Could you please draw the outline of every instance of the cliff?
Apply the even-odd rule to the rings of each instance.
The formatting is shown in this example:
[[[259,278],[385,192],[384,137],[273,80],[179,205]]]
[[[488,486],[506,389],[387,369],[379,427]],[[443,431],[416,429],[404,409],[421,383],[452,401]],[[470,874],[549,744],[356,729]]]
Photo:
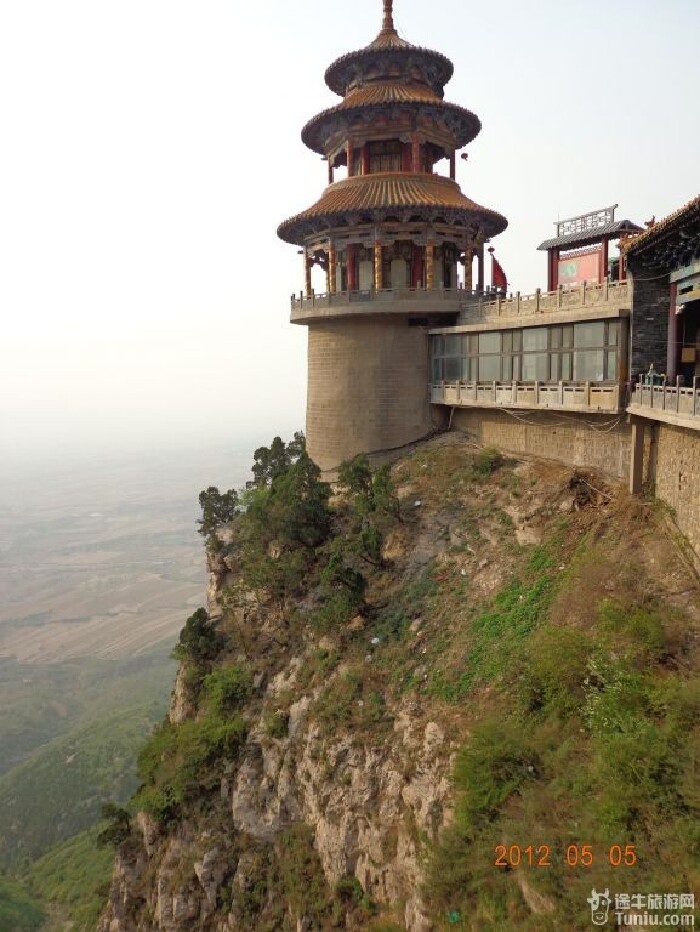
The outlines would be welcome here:
[[[140,757],[141,787],[128,830],[119,834],[113,881],[99,932],[361,929],[426,931],[441,928],[585,928],[590,881],[608,882],[609,862],[587,872],[563,863],[565,842],[646,846],[643,861],[657,863],[625,881],[689,885],[698,878],[691,853],[666,843],[662,826],[677,816],[664,808],[666,796],[681,797],[677,817],[687,826],[698,806],[684,761],[697,737],[698,587],[668,515],[589,475],[534,460],[507,460],[448,434],[416,449],[373,482],[361,471],[344,493],[315,500],[317,475],[284,497],[273,469],[259,479],[259,492],[230,523],[210,521],[207,554],[210,576],[206,610],[190,618],[180,641],[180,664],[167,721]],[[612,797],[604,754],[616,754],[634,728],[650,725],[663,734],[668,718],[668,760],[676,754],[675,776],[666,778],[666,758],[630,792]],[[550,873],[495,867],[495,844],[551,846],[555,863]],[[319,540],[305,530],[278,531],[281,501],[313,500]],[[590,782],[586,791],[575,785],[576,755]],[[633,717],[611,726],[609,703]],[[638,679],[652,675],[655,698],[639,687]]]

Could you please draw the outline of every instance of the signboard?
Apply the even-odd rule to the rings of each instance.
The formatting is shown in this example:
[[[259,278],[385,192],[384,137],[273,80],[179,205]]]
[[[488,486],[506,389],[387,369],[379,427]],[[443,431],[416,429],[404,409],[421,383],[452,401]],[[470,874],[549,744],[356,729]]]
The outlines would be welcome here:
[[[597,283],[601,281],[602,247],[597,247],[569,257],[564,256],[558,260],[558,285],[574,285],[581,284],[585,281],[591,283]]]
[[[615,211],[618,205],[611,205],[611,207],[591,212],[587,214],[567,219],[556,223],[557,233],[557,237],[561,237],[576,234],[587,234],[592,232],[613,222]]]

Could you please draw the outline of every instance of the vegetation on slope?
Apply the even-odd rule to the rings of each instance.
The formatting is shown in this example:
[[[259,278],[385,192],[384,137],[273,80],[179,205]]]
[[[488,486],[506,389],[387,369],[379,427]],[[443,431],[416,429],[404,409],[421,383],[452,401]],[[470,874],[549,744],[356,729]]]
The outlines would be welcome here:
[[[152,730],[155,719],[153,705],[137,708],[129,707],[52,742],[37,752],[27,761],[0,778],[0,865],[7,867],[28,859],[33,861],[58,843],[80,832],[98,821],[103,802],[108,799],[127,800],[137,785],[134,760],[136,750]]]
[[[33,932],[42,928],[45,918],[44,911],[39,907],[34,898],[20,883],[6,876],[0,875],[0,929],[15,932]]]
[[[297,439],[257,450],[252,488],[240,494],[209,488],[200,496],[207,547],[231,568],[224,619],[212,620],[201,609],[189,619],[177,649],[197,718],[159,728],[140,757],[141,788],[135,799],[165,826],[213,800],[220,776],[234,764],[249,725],[261,719],[272,739],[286,736],[291,705],[302,696],[313,696],[309,711],[325,738],[349,733],[356,742],[378,746],[391,734],[397,703],[412,695],[459,751],[454,773],[457,808],[453,824],[438,837],[421,839],[427,870],[425,897],[438,928],[572,930],[590,928],[590,890],[688,892],[697,887],[700,841],[696,767],[700,702],[697,643],[698,589],[663,530],[663,516],[656,508],[605,488],[596,478],[541,464],[520,464],[449,441],[422,446],[396,466],[371,473],[365,459],[344,464],[340,474],[341,494],[333,496]],[[381,928],[381,918],[351,878],[340,892],[327,889],[317,860],[300,858],[305,845],[281,835],[271,844],[234,841],[257,880],[231,903],[229,876],[222,882],[220,909],[233,909],[242,929],[279,929],[303,913],[315,929],[343,927]],[[292,652],[304,654],[293,682],[270,701],[261,684],[282,668]],[[252,591],[275,624],[253,627],[246,614]],[[297,906],[277,915],[276,901]]]

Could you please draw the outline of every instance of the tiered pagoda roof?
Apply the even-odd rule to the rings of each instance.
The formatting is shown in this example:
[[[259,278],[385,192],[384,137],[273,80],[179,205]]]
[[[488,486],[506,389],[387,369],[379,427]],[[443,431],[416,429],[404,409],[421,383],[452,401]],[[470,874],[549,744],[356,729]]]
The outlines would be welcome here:
[[[443,54],[410,44],[398,35],[393,22],[392,0],[384,0],[384,17],[381,32],[368,46],[338,58],[326,71],[326,84],[344,99],[311,119],[302,130],[302,140],[310,149],[324,156],[332,166],[347,165],[347,140],[399,137],[403,139],[418,130],[431,148],[425,168],[405,164],[402,171],[348,173],[352,176],[329,185],[315,205],[280,224],[278,235],[287,242],[302,246],[310,236],[340,228],[394,220],[406,222],[447,223],[482,241],[506,229],[505,218],[467,198],[453,179],[432,173],[433,161],[449,156],[473,140],[482,127],[477,116],[465,108],[444,101],[444,86],[453,74],[453,65]]]

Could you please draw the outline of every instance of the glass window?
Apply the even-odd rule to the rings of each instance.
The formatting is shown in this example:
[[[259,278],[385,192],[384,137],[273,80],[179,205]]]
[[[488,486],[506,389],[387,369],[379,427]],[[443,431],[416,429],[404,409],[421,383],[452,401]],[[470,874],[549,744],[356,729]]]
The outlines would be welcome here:
[[[606,378],[609,380],[617,380],[617,355],[616,351],[608,351],[606,354]]]
[[[433,346],[432,350],[434,356],[439,356],[444,355],[444,339],[442,335],[438,335],[433,337]]]
[[[447,357],[444,361],[444,377],[445,381],[456,381],[460,379],[461,373],[461,358],[456,356],[454,357]]]
[[[604,354],[602,350],[600,351],[580,351],[574,353],[574,379],[577,381],[604,381]]]
[[[573,347],[573,327],[571,324],[566,326],[562,327],[562,346],[567,347]]]
[[[604,330],[605,326],[603,321],[597,321],[595,322],[579,323],[574,325],[574,346],[578,348],[581,347],[598,347],[604,345]]]
[[[474,366],[473,362],[468,358],[462,358],[462,381],[471,381],[471,371]]]
[[[513,377],[512,373],[513,371],[513,356],[503,356],[502,359],[502,379],[505,381],[510,381]]]
[[[520,373],[521,369],[521,357],[515,355],[512,359],[512,380],[519,381],[521,377]]]
[[[522,356],[522,377],[523,381],[547,381],[549,376],[548,371],[549,368],[548,363],[549,358],[547,354],[539,354],[529,353]]]
[[[523,351],[527,352],[545,349],[547,348],[547,328],[529,328],[522,331],[523,339]]]
[[[516,330],[512,332],[513,346],[513,352],[519,352],[522,348],[522,330]]]
[[[553,381],[558,381],[560,378],[560,368],[561,358],[559,354],[552,354],[550,358],[550,379]]]
[[[513,335],[512,331],[504,331],[502,334],[502,352],[507,353],[512,352],[513,346]]]
[[[461,340],[459,335],[446,335],[444,339],[445,340],[444,349],[444,356],[457,356],[461,355]]]
[[[500,381],[501,357],[495,355],[493,356],[480,356],[478,364],[478,377],[479,381]]]
[[[561,366],[560,371],[561,373],[560,378],[564,381],[568,381],[572,379],[571,354],[566,353],[561,355]]]
[[[500,353],[501,349],[501,334],[497,332],[495,333],[480,333],[478,336],[478,350],[479,354],[490,353]]]
[[[607,326],[608,328],[607,345],[616,346],[618,343],[618,336],[619,324],[616,322],[609,322]]]
[[[550,329],[550,348],[558,348],[562,345],[561,340],[562,336],[562,332],[560,327],[554,327]]]
[[[433,382],[437,382],[442,381],[442,359],[438,358],[433,358],[432,363],[432,378]]]

